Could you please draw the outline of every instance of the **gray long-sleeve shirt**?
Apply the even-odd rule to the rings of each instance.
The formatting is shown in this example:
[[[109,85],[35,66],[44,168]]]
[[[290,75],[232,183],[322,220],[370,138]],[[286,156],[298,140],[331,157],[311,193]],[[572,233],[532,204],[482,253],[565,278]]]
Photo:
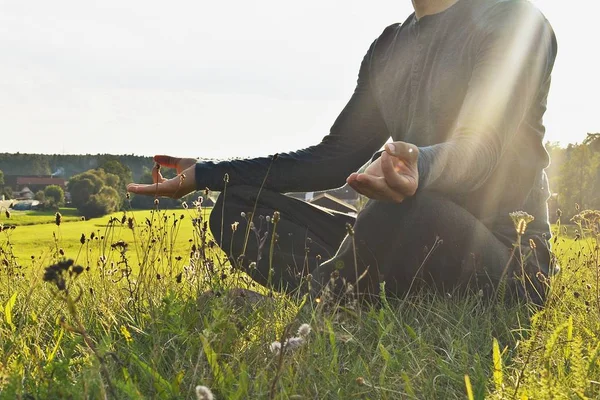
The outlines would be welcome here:
[[[471,212],[491,229],[508,233],[513,228],[508,213],[522,209],[537,218],[530,228],[540,233],[549,231],[546,201],[550,192],[544,170],[549,160],[543,145],[544,127],[542,118],[545,111],[551,72],[557,52],[556,38],[548,22],[532,4],[525,0],[461,0],[443,12],[417,19],[413,13],[403,24],[392,24],[373,42],[361,64],[357,86],[353,95],[321,143],[299,151],[281,154],[273,162],[271,157],[217,162],[200,161],[196,166],[197,188],[223,189],[225,172],[229,175],[229,184],[246,184],[260,186],[270,165],[265,187],[280,192],[322,190],[342,186],[347,176],[366,162],[389,139],[413,143],[419,147],[419,190],[433,190],[442,192]]]

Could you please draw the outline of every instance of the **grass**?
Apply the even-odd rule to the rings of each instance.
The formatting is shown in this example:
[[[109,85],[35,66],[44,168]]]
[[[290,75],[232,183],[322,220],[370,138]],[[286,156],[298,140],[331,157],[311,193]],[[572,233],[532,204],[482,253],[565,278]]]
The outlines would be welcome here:
[[[81,218],[70,213],[62,216],[63,220],[60,227],[56,226],[54,212],[51,216],[34,214],[20,218],[14,214],[4,222],[17,225],[16,229],[7,232],[14,256],[20,265],[49,265],[61,249],[65,256],[87,266],[96,261],[101,254],[108,257],[116,253],[109,245],[121,239],[130,244],[135,242],[135,233],[142,231],[146,233],[149,221],[160,219],[163,223],[160,232],[154,232],[158,235],[176,236],[178,240],[163,243],[168,249],[169,254],[174,257],[185,257],[189,255],[193,233],[193,227],[191,223],[192,214],[184,210],[163,210],[155,212],[151,211],[118,212],[104,217],[81,221]],[[127,256],[131,264],[137,267],[144,255],[140,255],[141,247],[132,247]],[[18,225],[24,220],[29,222],[40,221],[35,225],[26,224]],[[80,242],[83,234],[86,238],[85,247]],[[129,223],[130,217],[135,228],[130,230]],[[209,209],[203,212],[208,215]],[[111,221],[119,220],[111,224]]]
[[[3,222],[5,223],[18,226],[24,226],[46,224],[54,224],[56,211],[49,210],[39,211],[18,211],[10,209],[10,218]],[[75,208],[61,208],[57,211],[61,212],[63,222],[74,222],[82,220]]]
[[[123,225],[119,214],[97,220],[26,227],[0,233],[0,375],[0,399],[95,398],[137,399],[142,398],[194,398],[197,384],[209,387],[218,399],[457,399],[476,398],[559,399],[600,398],[600,254],[598,232],[580,227],[580,239],[558,235],[554,247],[563,270],[551,283],[548,304],[542,309],[485,301],[477,296],[451,297],[424,293],[404,298],[384,298],[380,307],[336,306],[319,303],[306,303],[307,299],[275,295],[252,302],[231,288],[253,286],[246,276],[233,271],[214,247],[205,225],[208,211],[182,210],[127,213]],[[76,263],[48,270],[44,267],[69,257]],[[305,337],[295,334],[301,324],[308,324],[313,330]],[[283,343],[294,336],[279,353],[274,342]]]

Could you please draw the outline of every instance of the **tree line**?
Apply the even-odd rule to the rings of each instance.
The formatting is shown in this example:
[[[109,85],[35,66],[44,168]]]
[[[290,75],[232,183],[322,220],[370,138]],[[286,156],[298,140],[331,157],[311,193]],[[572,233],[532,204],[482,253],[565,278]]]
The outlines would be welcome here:
[[[152,208],[154,198],[142,196],[133,196],[129,199],[126,198],[126,186],[128,182],[152,183],[151,169],[153,164],[152,158],[132,155],[48,155],[15,153],[17,154],[0,153],[0,193],[10,194],[9,189],[4,187],[3,175],[49,175],[57,170],[68,182],[67,188],[71,196],[71,201],[84,217],[96,217],[128,207],[143,209]],[[600,209],[600,133],[589,133],[583,142],[561,147],[558,143],[546,142],[546,148],[550,155],[551,163],[546,171],[548,175],[553,195],[549,202],[552,215],[560,208],[565,222],[583,209]],[[51,187],[42,193],[37,192],[36,197],[52,207],[58,207],[64,203],[64,196],[60,187]],[[182,200],[162,199],[161,207],[176,207]],[[162,169],[166,177],[174,177],[175,171]],[[198,196],[192,193],[187,201]]]

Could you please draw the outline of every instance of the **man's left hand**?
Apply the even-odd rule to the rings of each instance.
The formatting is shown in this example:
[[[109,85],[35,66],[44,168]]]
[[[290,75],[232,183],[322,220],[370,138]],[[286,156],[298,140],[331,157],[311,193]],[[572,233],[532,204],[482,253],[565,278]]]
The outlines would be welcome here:
[[[347,183],[358,192],[372,199],[376,200],[400,203],[406,198],[414,195],[418,187],[418,149],[415,145],[404,142],[393,142],[386,145],[385,150],[378,159],[373,162],[363,173],[353,173],[347,179]]]

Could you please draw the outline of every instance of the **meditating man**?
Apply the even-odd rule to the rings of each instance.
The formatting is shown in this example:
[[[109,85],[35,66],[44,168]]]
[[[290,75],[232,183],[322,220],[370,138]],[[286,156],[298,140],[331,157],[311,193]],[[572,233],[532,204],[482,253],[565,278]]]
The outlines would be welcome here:
[[[211,214],[210,228],[222,249],[257,281],[284,290],[295,290],[309,273],[313,292],[326,285],[332,275],[362,294],[377,295],[382,281],[387,291],[401,296],[410,290],[430,288],[441,294],[469,288],[489,296],[502,280],[511,297],[543,302],[545,281],[552,269],[548,241],[550,234],[546,202],[550,193],[544,169],[550,161],[543,145],[544,131],[543,119],[557,45],[551,26],[532,4],[524,0],[412,0],[415,11],[404,23],[391,25],[373,42],[361,64],[355,92],[323,140],[313,147],[272,157],[216,162],[156,156],[157,163],[177,169],[185,178],[164,179],[156,169],[154,185],[129,184],[128,191],[138,194],[179,197],[205,187],[222,192]],[[370,199],[357,218],[320,208],[282,194],[288,192],[315,191],[339,187],[346,183]],[[245,229],[252,209],[254,226],[272,230],[259,216],[281,215],[276,227],[278,239],[271,255],[269,239],[260,245],[253,232],[245,246]],[[361,173],[354,172],[371,159],[371,163]],[[236,233],[231,232],[231,224],[240,222]]]

